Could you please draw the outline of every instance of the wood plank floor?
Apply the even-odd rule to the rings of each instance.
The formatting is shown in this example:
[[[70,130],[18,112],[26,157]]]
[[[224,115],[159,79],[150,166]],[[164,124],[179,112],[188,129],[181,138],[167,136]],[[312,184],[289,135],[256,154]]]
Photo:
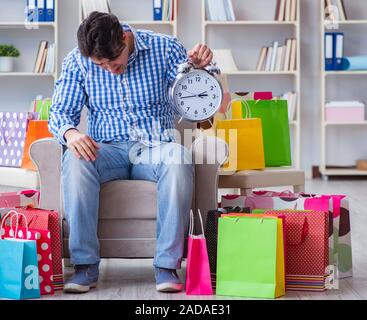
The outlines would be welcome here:
[[[287,292],[286,296],[279,299],[313,300],[318,299],[349,299],[354,300],[367,299],[367,239],[366,235],[367,227],[367,181],[359,180],[331,180],[327,181],[315,180],[306,181],[306,192],[321,193],[348,194],[350,201],[352,236],[354,277],[339,281],[339,290],[331,290],[321,293],[293,292]],[[136,300],[144,299],[165,300],[174,300],[178,299],[189,300],[201,300],[212,299],[231,300],[244,298],[217,296],[186,296],[185,293],[167,294],[156,292],[151,259],[107,259],[101,261],[100,278],[98,287],[85,294],[67,294],[59,292],[52,296],[43,296],[41,300],[79,300],[90,299],[105,300],[109,299]],[[72,273],[72,268],[65,268],[65,276],[69,277]],[[179,270],[179,274],[183,280],[185,271],[183,265],[183,269]],[[11,191],[12,189],[0,188],[0,191]]]

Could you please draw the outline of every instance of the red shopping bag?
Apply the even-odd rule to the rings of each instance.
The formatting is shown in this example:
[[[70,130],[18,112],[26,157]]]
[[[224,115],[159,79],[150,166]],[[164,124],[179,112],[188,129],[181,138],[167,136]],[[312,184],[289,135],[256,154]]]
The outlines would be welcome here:
[[[263,214],[277,215],[281,215],[285,216],[286,228],[286,290],[311,291],[324,291],[327,287],[327,279],[329,275],[328,267],[329,257],[328,243],[329,213],[321,211],[283,210],[272,211],[268,210]]]
[[[211,282],[211,278],[210,271],[208,254],[202,219],[200,211],[198,212],[201,224],[201,235],[193,235],[194,225],[194,217],[191,209],[190,216],[190,225],[188,241],[187,266],[186,267],[186,295],[212,295],[213,293]]]
[[[51,245],[50,231],[45,230],[29,228],[29,223],[24,215],[14,210],[11,210],[6,218],[7,221],[10,217],[10,225],[5,225],[1,231],[1,236],[27,240],[36,240],[38,263],[40,290],[41,295],[54,294],[52,262]],[[25,218],[22,224],[26,227],[19,227],[22,217]],[[16,217],[15,223],[12,218]]]
[[[23,207],[18,207],[17,211],[24,214],[30,222],[28,227],[35,229],[46,230],[50,232],[51,240],[52,265],[53,273],[53,282],[54,290],[63,290],[63,279],[62,256],[62,247],[59,214],[52,210],[48,210],[38,209]]]

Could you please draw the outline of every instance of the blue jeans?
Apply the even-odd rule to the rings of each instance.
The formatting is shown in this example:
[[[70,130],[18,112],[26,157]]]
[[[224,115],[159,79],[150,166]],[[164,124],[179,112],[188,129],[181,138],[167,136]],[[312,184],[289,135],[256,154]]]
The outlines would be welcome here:
[[[192,163],[191,154],[181,145],[174,143],[163,143],[158,147],[148,147],[139,142],[124,142],[120,143],[101,143],[96,161],[87,161],[83,159],[78,159],[68,150],[64,153],[62,165],[62,186],[64,202],[64,212],[70,229],[69,244],[71,264],[93,264],[100,261],[99,248],[99,242],[97,234],[100,184],[119,179],[147,180],[157,182],[157,241],[154,262],[154,267],[177,269],[181,267],[185,237],[188,227],[193,188],[194,167]]]

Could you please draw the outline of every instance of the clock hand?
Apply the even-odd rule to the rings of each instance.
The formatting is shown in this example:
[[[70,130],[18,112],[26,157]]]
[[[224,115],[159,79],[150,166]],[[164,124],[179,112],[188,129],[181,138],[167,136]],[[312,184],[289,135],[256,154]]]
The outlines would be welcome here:
[[[190,98],[195,97],[197,96],[195,95],[190,96],[180,97],[180,99]]]
[[[199,94],[198,97],[203,98],[203,97],[207,97],[209,95],[207,94],[202,93],[204,94]]]
[[[196,95],[195,94],[189,91],[185,90],[184,91],[192,95]]]

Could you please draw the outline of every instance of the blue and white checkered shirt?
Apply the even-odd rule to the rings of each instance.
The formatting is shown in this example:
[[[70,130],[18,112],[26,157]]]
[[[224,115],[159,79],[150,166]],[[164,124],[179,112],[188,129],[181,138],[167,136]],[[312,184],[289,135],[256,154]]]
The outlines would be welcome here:
[[[187,59],[187,53],[184,47],[174,37],[160,34],[145,30],[136,30],[124,23],[123,30],[133,32],[135,44],[135,51],[130,55],[125,73],[121,75],[115,75],[94,64],[91,59],[83,57],[77,47],[64,59],[61,76],[56,83],[50,111],[49,130],[58,140],[62,144],[66,144],[64,137],[65,132],[79,124],[81,112],[84,105],[88,108],[88,135],[96,141],[103,142],[141,141],[149,146],[161,141],[175,141],[173,132],[175,121],[175,112],[168,98],[168,91],[170,86],[177,74],[176,67]]]

